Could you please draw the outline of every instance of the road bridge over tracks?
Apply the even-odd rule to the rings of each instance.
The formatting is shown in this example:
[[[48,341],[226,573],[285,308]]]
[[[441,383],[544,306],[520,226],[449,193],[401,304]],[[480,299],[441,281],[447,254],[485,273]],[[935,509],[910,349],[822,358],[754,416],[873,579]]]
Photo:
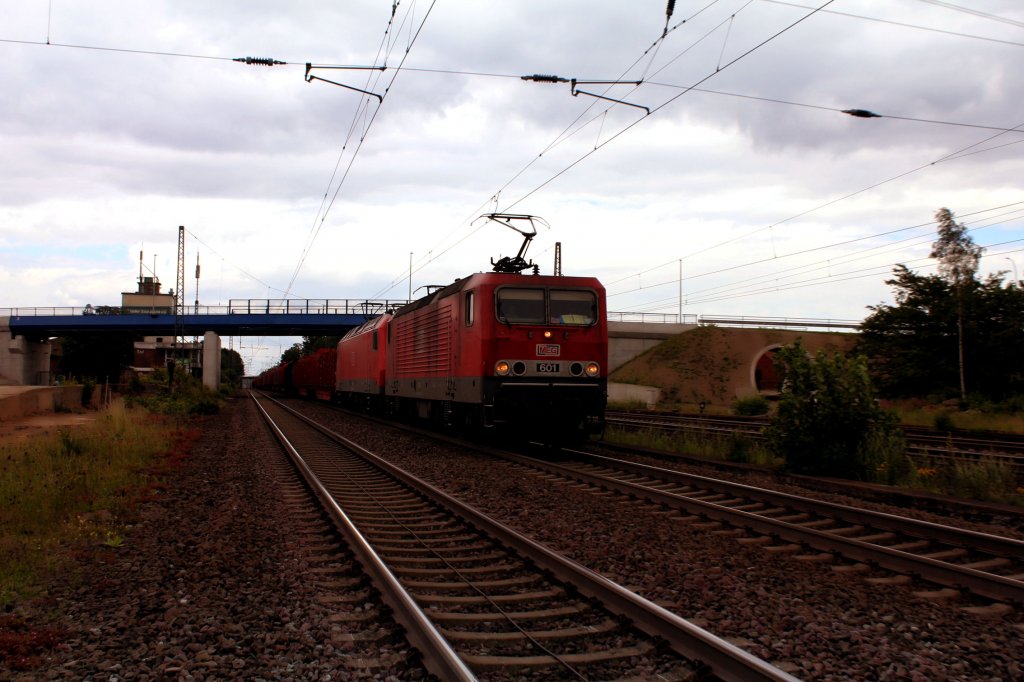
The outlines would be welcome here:
[[[302,336],[341,335],[373,316],[406,304],[405,300],[328,299],[239,299],[222,306],[188,306],[179,326],[173,308],[154,306],[113,306],[0,308],[0,338],[5,343],[0,348],[0,376],[15,384],[30,385],[40,383],[40,378],[49,374],[50,338],[81,333],[129,332],[140,337],[173,337],[178,333],[190,337],[202,336],[215,344],[214,354],[219,357],[219,336]]]
[[[128,306],[0,308],[0,335],[0,380],[23,385],[46,383],[41,377],[49,378],[50,338],[78,333],[129,332],[141,337],[174,337],[177,332],[173,307],[137,305]],[[219,336],[301,336],[340,335],[374,315],[406,305],[405,300],[331,299],[234,299],[222,306],[188,306],[181,320],[181,334],[189,337],[202,336],[213,343],[210,358],[219,366]],[[609,370],[613,370],[654,346],[683,332],[709,325],[769,329],[838,330],[851,331],[857,327],[857,321],[793,318],[735,317],[609,312]],[[737,367],[749,367],[750,378],[739,383],[755,385],[756,364],[766,348],[778,347],[779,341],[737,360]]]

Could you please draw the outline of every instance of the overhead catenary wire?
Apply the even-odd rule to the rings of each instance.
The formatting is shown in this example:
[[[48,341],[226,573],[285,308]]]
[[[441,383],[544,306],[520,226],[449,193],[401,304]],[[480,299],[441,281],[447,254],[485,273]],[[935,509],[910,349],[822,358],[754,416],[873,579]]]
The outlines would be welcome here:
[[[683,257],[688,258],[698,255],[718,246],[722,246],[755,234],[763,230],[770,230],[775,226],[806,215],[812,212],[878,187],[892,181],[942,162],[965,156],[968,150],[1000,135],[996,135],[945,156],[929,163],[854,192],[843,196],[809,210],[755,231],[727,241],[715,246]],[[846,110],[835,107],[827,107],[819,105],[811,105],[775,99],[703,89],[692,86],[682,86],[648,81],[648,84],[660,85],[678,88],[685,90],[682,94],[691,91],[705,92],[720,95],[741,97],[749,99],[766,101],[793,106],[802,106],[810,108],[814,108],[836,112],[855,115],[862,110]],[[1000,134],[1014,132],[1023,132],[1020,126],[1009,128],[1004,127],[987,125],[919,118],[895,115],[875,114],[866,111],[871,117],[884,118],[917,122],[965,127],[992,130],[996,131]],[[559,136],[553,143],[549,144],[547,148],[539,154],[497,192],[494,196],[500,196],[500,193],[505,189],[527,169],[565,137],[569,129],[582,118],[583,114],[580,114]],[[430,252],[432,258],[438,257],[456,246],[473,234],[475,230],[461,239],[435,255],[433,251]],[[597,144],[595,148],[576,161],[578,162],[604,144]],[[509,210],[526,197],[522,197],[516,202],[504,208],[503,210]],[[385,288],[385,291],[390,290],[401,278],[397,278],[390,286],[390,288]],[[825,5],[818,8],[806,7],[806,9],[812,10],[816,9],[821,10]],[[552,81],[565,80],[556,77],[552,77]],[[549,182],[559,175],[558,173],[546,182]],[[526,195],[528,196],[539,189],[539,187]],[[906,26],[913,28],[923,28],[910,25]],[[563,169],[562,174],[568,169]],[[627,126],[627,130],[633,126]],[[624,130],[615,135],[621,134]],[[994,147],[989,150],[999,148]],[[636,64],[636,61],[630,68]]]
[[[709,80],[744,59],[748,56],[805,21],[822,9],[836,1],[827,0],[821,6],[813,10],[764,39],[706,75],[681,92],[671,97],[666,101],[655,107],[651,108],[650,115],[654,115],[676,101],[694,88]],[[591,150],[587,151],[574,161],[564,168],[556,173],[536,187],[503,207],[501,211],[509,211],[581,163],[595,153],[637,126],[641,122],[650,117],[646,116],[627,125]]]
[[[432,1],[415,32],[410,34],[410,38],[399,64],[394,70],[394,74],[388,83],[378,105],[370,116],[363,129],[349,162],[336,186],[333,194],[320,214],[295,268],[286,290],[290,292],[303,266],[313,244],[316,240],[352,168],[366,138],[385,100],[411,51],[413,45],[420,34],[437,1]],[[389,30],[393,23],[398,3],[393,4],[392,15],[388,24]],[[385,31],[385,42],[389,32]],[[331,189],[328,185],[328,194]]]
[[[721,300],[741,298],[748,295],[758,295],[775,290],[784,290],[779,283],[792,278],[802,276],[818,270],[829,269],[829,275],[805,281],[801,286],[807,286],[813,282],[827,284],[845,281],[837,277],[850,273],[831,274],[831,269],[869,258],[919,245],[930,244],[935,240],[934,235],[926,236],[912,236],[897,242],[890,242],[863,250],[755,276],[739,281],[686,293],[686,304],[690,305]],[[982,229],[1002,226],[1010,216],[1016,220],[1024,211],[1023,207],[1002,214],[981,218],[975,221],[964,221],[974,225],[969,231],[976,232]],[[683,280],[693,280],[753,266],[773,259],[766,259],[691,275]],[[629,290],[608,294],[609,299],[622,295],[678,284],[682,281],[677,278]],[[667,297],[642,304],[638,311],[651,311],[676,305],[678,297]],[[888,270],[901,262],[888,262],[855,271],[860,272]],[[977,215],[1024,203],[1011,204],[977,211],[964,215]],[[932,222],[883,233],[890,234],[908,229],[931,228],[936,223]],[[981,246],[987,248],[1019,242],[1023,239],[1015,239]],[[785,254],[779,258],[786,258],[829,247]],[[912,263],[928,261],[930,257],[909,260],[903,259],[902,263]],[[986,221],[999,221],[983,225],[976,224]],[[916,239],[914,245],[904,243]]]
[[[883,245],[857,253],[844,255],[821,261],[761,275],[730,284],[711,287],[705,289],[689,292],[688,297],[692,300],[710,296],[719,296],[730,293],[737,294],[755,286],[759,286],[767,281],[777,281],[803,276],[817,271],[826,270],[830,274],[821,281],[831,281],[833,269],[868,259],[924,245],[934,244],[934,235],[926,237],[914,236],[897,242]],[[983,229],[1000,226],[1002,222],[988,225],[975,226],[971,231],[975,233]],[[888,262],[877,267],[892,267],[895,263]]]
[[[1000,130],[1001,129],[995,128],[993,127],[992,129]],[[891,118],[900,118],[898,117],[888,117]],[[220,57],[225,59],[228,57]],[[365,110],[364,112],[364,116],[366,114]],[[981,126],[976,126],[979,127],[983,127]],[[978,153],[976,152],[975,152],[973,153]],[[668,27],[668,22],[667,25]],[[510,77],[512,77],[511,75]]]
[[[815,14],[817,10],[813,10],[799,19],[782,28],[700,79],[686,90],[670,98],[658,106],[651,108],[647,116],[637,120],[612,135],[536,187],[514,201],[502,207],[499,212],[508,212],[537,192],[634,127],[640,122],[674,102],[687,93],[691,89],[703,83],[732,66],[801,23]],[[489,203],[497,196],[549,149],[558,142],[565,133],[561,135],[542,152],[538,155],[482,205]],[[481,228],[477,227],[457,241],[432,257],[436,258],[446,253],[460,244]],[[402,278],[397,276],[389,288],[383,289],[374,295],[379,296],[394,288]],[[644,58],[642,54],[626,71],[633,68]],[[565,130],[569,130],[583,115],[582,112]],[[831,5],[836,0],[827,0],[820,7]],[[742,7],[748,6],[755,0],[751,0]],[[711,35],[712,29],[705,37]],[[583,111],[588,111],[593,105]],[[722,22],[719,27],[726,23]],[[676,26],[682,25],[685,21]]]
[[[1024,42],[1013,41],[985,36],[923,26],[922,25],[861,15],[835,10],[824,10],[823,13],[836,16],[880,23],[958,37],[1008,45],[1016,47],[1024,47]],[[811,6],[780,0],[761,0],[762,2],[802,9],[811,9]]]
[[[927,222],[843,241],[796,251],[769,258],[764,258],[693,274],[684,277],[684,282],[738,270],[766,263],[827,250],[871,239],[876,239],[907,231],[931,228],[936,224],[933,220]],[[679,279],[672,279],[655,284],[651,284],[635,289],[610,293],[609,297],[632,293],[641,289],[649,289],[678,283]],[[984,209],[961,215],[961,219],[979,215],[1015,206],[1020,207],[1024,201]],[[1017,208],[1012,211],[967,222],[971,224],[985,220],[1002,219],[1024,211],[1024,208]],[[900,240],[896,242],[890,242],[845,256],[854,255],[892,246],[907,240]],[[675,264],[679,261],[673,260],[648,270],[643,274]],[[767,276],[776,277],[779,273],[810,266],[804,265],[779,271]],[[633,278],[631,276],[616,280],[608,285],[610,287]],[[912,236],[907,239],[917,239],[920,237]],[[818,261],[814,264],[819,264],[826,261]],[[836,256],[830,260],[837,260]]]
[[[686,260],[772,229],[773,227],[787,223],[881,186],[938,164],[959,159],[972,154],[981,153],[1007,146],[1024,142],[1021,140],[990,148],[969,152],[967,151],[1009,132],[1017,132],[1024,127],[1023,123],[1015,127],[996,134],[932,161],[855,191],[828,201],[824,203],[763,227],[742,234],[669,261],[673,263],[679,260]]]
[[[837,247],[899,233],[901,232],[929,227],[935,224],[935,220],[931,221],[871,234],[807,249],[766,260],[776,260],[795,255],[800,255]],[[675,266],[679,259],[675,258],[660,264],[606,283],[606,286],[610,287],[621,282],[670,266]],[[963,214],[959,217],[964,218],[1009,207],[1023,205],[1024,201],[1020,201]],[[761,261],[756,261],[736,267],[744,267]]]
[[[835,267],[922,245],[934,243],[934,235],[925,236],[915,235],[903,239],[847,254],[842,254],[826,259],[757,276],[731,283],[688,292],[690,296],[743,288],[765,279],[777,279],[781,276],[789,277],[812,271]],[[987,217],[983,220],[998,220],[999,222],[983,225],[977,225],[969,231],[974,232],[991,227],[1002,226],[1004,218],[1011,216],[1019,219],[1022,209],[998,216]],[[931,228],[934,222],[926,226]],[[790,255],[800,255],[798,252]]]
[[[984,12],[974,8],[965,7],[941,0],[918,0],[921,2],[956,11],[968,14],[982,18],[1019,27],[1024,29],[1024,22]]]
[[[0,43],[18,44],[33,46],[111,52],[148,56],[229,61],[237,61],[238,58],[216,55],[70,43],[52,42],[50,38],[48,18],[46,41],[8,38],[0,38]],[[904,28],[1008,45],[1016,47],[1024,47],[1024,42],[1014,41],[935,28],[912,23],[861,15],[824,8],[820,13],[892,25]],[[486,72],[443,68],[411,67],[405,66],[404,71],[415,72],[514,79],[520,78],[520,74]],[[719,1],[714,0],[699,11],[674,25],[667,28],[662,37],[681,27]],[[761,0],[761,2],[805,10],[813,10],[814,6],[779,0]],[[309,59],[283,59],[278,64],[302,68]],[[662,45],[658,39],[645,51],[644,56]],[[1018,25],[1024,22],[1003,18],[997,18],[1005,23]],[[327,63],[322,66],[346,66],[339,63]],[[971,11],[966,8],[958,8],[964,11]],[[927,3],[932,0],[920,0]]]
[[[220,257],[222,262],[226,262],[232,267],[253,281],[268,289],[268,291],[272,290],[285,295],[285,291],[272,286],[249,272],[244,268],[236,264],[222,254],[216,249],[206,242],[190,229],[186,227],[186,232],[194,239],[216,255]]]
[[[234,62],[250,65],[304,67],[311,62],[258,57],[227,57],[223,56],[74,44],[68,44],[0,38],[0,43],[4,43],[68,48],[130,54]],[[720,96],[747,99],[803,108],[845,113],[850,111],[837,107],[734,92],[695,87],[673,83],[641,79],[643,84],[676,89],[686,89],[696,92]],[[1011,132],[1024,132],[1019,128],[1010,128],[994,125],[907,116],[889,113],[872,114],[876,117],[914,122]],[[421,68],[404,66],[403,71],[407,72],[522,80],[523,76],[518,74],[435,68]],[[321,68],[385,71],[393,67],[334,63],[316,64]],[[556,145],[552,144],[536,157],[537,159]],[[909,28],[928,29],[908,24],[898,24]],[[1010,43],[1017,46],[1024,47],[1024,43]],[[768,2],[775,2],[778,0],[762,0]],[[791,5],[795,7],[806,7],[801,5]],[[983,39],[977,36],[964,36]]]
[[[732,300],[781,291],[820,286],[825,282],[838,284],[853,280],[880,276],[885,270],[891,274],[891,269],[897,265],[911,263],[920,263],[919,268],[926,270],[936,268],[938,264],[926,262],[933,259],[925,257],[901,263],[893,263],[837,276],[835,277],[805,282],[792,283],[779,287],[765,287],[760,290],[739,294],[710,297],[687,302],[690,305],[702,304],[726,300]],[[986,257],[1002,256],[1023,251],[1023,248],[987,254]],[[1024,241],[1024,239],[1007,241],[982,246],[987,249],[1009,244]]]
[[[525,173],[546,154],[580,130],[569,132],[586,114],[598,104],[596,100],[589,104],[539,153],[534,156],[518,171],[489,197],[485,200],[436,244],[442,244],[462,229],[465,225],[469,224],[490,204],[494,203],[493,212],[498,212],[498,201],[503,191]],[[436,246],[430,249],[415,262],[412,273],[418,272],[436,259],[444,255],[477,233],[484,226],[482,224],[443,248]],[[630,70],[634,68],[657,46],[661,43],[666,35],[673,32],[688,22],[702,14],[722,0],[712,0],[686,18],[669,28],[631,64],[624,70],[617,81],[622,79]],[[394,289],[406,276],[404,270],[373,294],[375,298],[384,295]],[[554,77],[554,82],[567,82],[571,79]]]
[[[765,286],[757,290],[746,291],[741,293],[726,293],[700,298],[686,298],[685,305],[695,305],[758,296],[768,294],[833,284],[839,284],[855,280],[871,278],[892,274],[892,269],[898,265],[915,265],[917,270],[930,270],[938,267],[936,262],[928,256],[920,258],[888,263],[806,281],[780,284],[765,282]],[[637,308],[631,308],[632,313],[655,312],[676,306],[678,300],[674,297],[661,299]],[[1024,252],[1024,248],[986,253],[982,258],[997,258],[1017,253]],[[981,247],[988,249],[1024,241],[1024,238],[985,245]]]

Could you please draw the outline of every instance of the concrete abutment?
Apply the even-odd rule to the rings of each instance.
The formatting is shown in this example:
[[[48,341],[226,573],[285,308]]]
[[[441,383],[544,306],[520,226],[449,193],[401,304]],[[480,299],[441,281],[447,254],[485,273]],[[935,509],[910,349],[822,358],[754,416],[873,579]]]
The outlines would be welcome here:
[[[48,385],[51,379],[50,374],[51,343],[47,340],[33,341],[21,335],[12,335],[8,317],[0,317],[0,338],[3,342],[0,346],[0,382],[18,385]]]

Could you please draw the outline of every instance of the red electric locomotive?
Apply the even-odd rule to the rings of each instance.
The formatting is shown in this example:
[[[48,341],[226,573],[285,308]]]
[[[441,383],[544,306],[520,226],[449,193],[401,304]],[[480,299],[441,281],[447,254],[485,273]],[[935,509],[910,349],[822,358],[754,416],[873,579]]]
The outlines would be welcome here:
[[[391,321],[387,355],[385,394],[402,413],[471,425],[511,424],[520,432],[556,436],[598,428],[603,420],[607,386],[607,324],[604,312],[605,290],[598,280],[588,277],[526,276],[515,273],[483,273],[472,275],[396,311]]]
[[[607,389],[607,329],[604,288],[596,278],[529,275],[519,273],[533,265],[522,258],[533,234],[534,216],[494,214],[486,217],[518,230],[526,239],[517,256],[493,262],[495,272],[473,274],[351,331],[339,342],[337,388],[343,400],[378,399],[393,413],[470,426],[510,425],[517,433],[553,438],[602,429]],[[529,221],[530,233],[513,226],[513,221]]]
[[[389,312],[369,320],[363,324],[350,330],[339,342],[336,355],[337,359],[334,383],[336,394],[341,402],[354,407],[378,410],[382,408],[385,384],[386,346],[392,314]]]

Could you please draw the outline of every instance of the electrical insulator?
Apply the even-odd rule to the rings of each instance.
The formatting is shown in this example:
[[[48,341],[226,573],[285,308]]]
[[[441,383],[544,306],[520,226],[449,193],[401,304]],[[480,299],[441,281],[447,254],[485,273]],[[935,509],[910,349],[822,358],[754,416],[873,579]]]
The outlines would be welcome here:
[[[234,58],[233,61],[240,62],[250,65],[261,65],[265,66],[282,65],[287,64],[285,62],[270,58],[245,57],[243,58]]]
[[[520,76],[522,80],[530,81],[560,83],[563,82],[568,82],[568,79],[554,75],[534,74],[532,75],[528,75]]]
[[[882,116],[873,112],[867,110],[859,109],[848,109],[841,112],[855,117],[871,118],[874,117],[882,117]]]

